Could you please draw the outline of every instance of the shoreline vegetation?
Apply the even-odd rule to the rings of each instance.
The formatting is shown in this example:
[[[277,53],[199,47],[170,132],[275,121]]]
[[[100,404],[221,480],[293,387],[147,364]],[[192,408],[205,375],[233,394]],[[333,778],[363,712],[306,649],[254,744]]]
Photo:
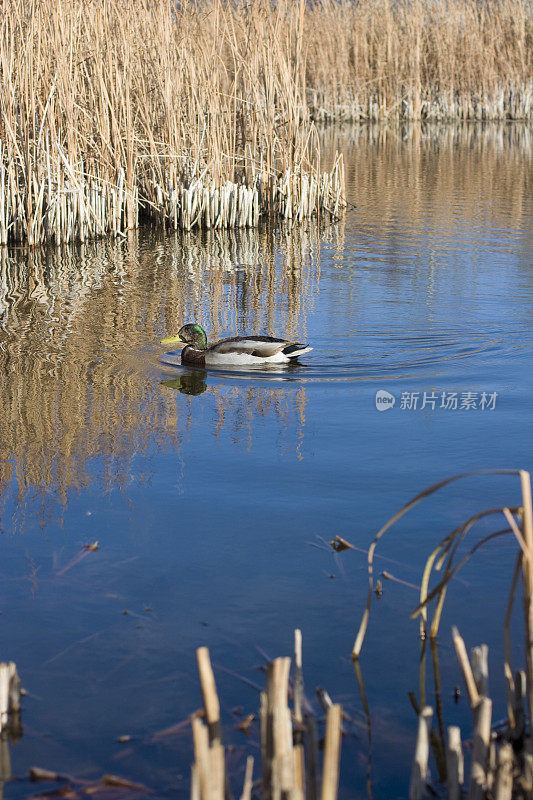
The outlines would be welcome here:
[[[291,658],[279,657],[269,662],[266,671],[266,690],[261,692],[259,715],[251,714],[237,725],[246,734],[258,715],[259,721],[261,778],[254,781],[254,757],[250,755],[246,760],[241,800],[252,800],[261,786],[260,797],[270,800],[303,800],[307,797],[313,800],[337,800],[344,715],[342,706],[332,702],[326,690],[320,687],[317,691],[326,715],[323,736],[319,742],[318,735],[319,726],[311,705],[305,696],[302,663],[302,633],[298,628],[294,633],[294,669],[291,681]],[[208,648],[200,647],[197,651],[197,660],[204,707],[190,717],[194,747],[194,762],[191,768],[190,800],[221,800],[232,795],[226,767],[227,753],[222,741],[220,703]],[[323,751],[322,760],[319,755],[320,745]],[[288,706],[290,695],[293,707]]]
[[[419,616],[420,656],[420,697],[408,693],[418,717],[418,730],[409,791],[409,800],[421,800],[439,793],[429,785],[428,760],[432,749],[439,782],[446,785],[449,800],[459,800],[466,788],[468,800],[483,800],[489,796],[498,800],[531,797],[533,790],[533,744],[531,724],[533,717],[533,505],[530,473],[524,470],[498,469],[483,469],[454,475],[434,484],[415,496],[392,516],[376,534],[368,550],[368,586],[367,601],[352,652],[354,664],[359,660],[368,626],[373,593],[379,596],[382,591],[380,580],[374,587],[375,552],[381,539],[402,517],[427,498],[454,482],[472,477],[511,476],[520,480],[521,505],[499,505],[479,511],[446,535],[427,558],[419,588],[419,603],[410,616],[413,620]],[[507,717],[499,721],[493,720],[488,678],[488,646],[483,644],[472,649],[469,657],[465,644],[456,627],[452,625],[452,639],[472,713],[473,731],[469,769],[465,768],[460,727],[448,726],[446,742],[443,714],[441,677],[438,662],[439,630],[447,593],[453,579],[465,564],[490,542],[503,536],[514,537],[518,546],[514,570],[510,580],[503,629],[504,649],[502,671],[506,689]],[[512,614],[520,583],[522,587],[525,670],[513,670]],[[426,676],[426,644],[431,646],[437,725],[432,727],[433,708],[427,705]],[[496,531],[476,530],[478,523],[493,521]],[[466,552],[461,548],[468,536],[470,547]],[[433,578],[436,571],[441,574],[435,585]]]
[[[313,215],[336,220],[345,204],[343,163],[338,154],[325,165],[316,126],[317,122],[430,120],[531,120],[533,116],[533,14],[527,0],[448,0],[444,6],[425,0],[394,3],[390,0],[325,0],[319,3],[257,0],[242,7],[217,0],[177,3],[166,0],[66,0],[6,0],[0,25],[0,244],[83,241],[109,233],[120,235],[145,220],[174,229],[252,227],[265,217],[300,221]]]
[[[344,203],[343,159],[336,157],[327,171],[322,166],[317,133],[306,106],[303,48],[304,5],[281,4],[275,8],[262,1],[242,8],[212,0],[200,4],[162,0],[96,0],[88,5],[84,0],[6,0],[0,25],[0,244],[82,241],[108,233],[120,234],[146,220],[177,229],[257,226],[260,215],[298,221],[313,216],[337,218]]]

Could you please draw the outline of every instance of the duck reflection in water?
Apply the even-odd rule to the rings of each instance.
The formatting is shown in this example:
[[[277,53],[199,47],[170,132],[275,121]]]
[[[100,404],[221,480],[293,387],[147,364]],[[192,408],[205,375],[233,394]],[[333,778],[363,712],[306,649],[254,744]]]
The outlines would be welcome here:
[[[196,369],[181,374],[178,378],[161,380],[161,385],[168,388],[177,389],[180,393],[188,395],[199,395],[204,393],[207,388],[207,384],[206,380],[207,374],[206,370]]]

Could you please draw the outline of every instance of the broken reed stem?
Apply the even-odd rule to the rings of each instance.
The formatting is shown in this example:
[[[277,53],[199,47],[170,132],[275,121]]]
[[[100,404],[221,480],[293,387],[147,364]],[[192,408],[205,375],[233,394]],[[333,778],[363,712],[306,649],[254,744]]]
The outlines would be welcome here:
[[[246,763],[245,774],[242,793],[240,799],[241,800],[251,800],[251,796],[253,784],[253,776],[254,758],[248,755]]]
[[[513,782],[514,756],[512,746],[508,743],[503,743],[500,748],[498,754],[497,772],[494,793],[494,800],[512,800]]]
[[[342,708],[339,704],[334,704],[327,710],[326,729],[326,734],[324,752],[323,777],[322,784],[321,800],[334,800],[337,796],[339,777],[339,768],[342,730]]]
[[[447,800],[460,800],[462,787],[464,780],[464,760],[461,742],[461,734],[459,726],[450,726],[448,729],[448,742],[446,758],[447,778]]]
[[[533,569],[531,565],[533,560],[533,512],[530,473],[520,470],[520,476],[522,499],[522,531],[528,557],[522,559],[523,592],[526,644],[527,682],[529,717],[533,721]]]
[[[210,744],[207,726],[197,717],[192,717],[192,726],[195,760],[194,769],[196,773],[194,784],[190,787],[199,793],[199,800],[224,800],[225,790],[225,775],[224,752],[222,745],[218,743]]]
[[[197,650],[197,660],[204,705],[209,732],[209,740],[211,744],[217,743],[221,743],[220,718],[220,708],[214,676],[211,665],[208,648],[202,647]]]
[[[418,728],[415,752],[411,775],[409,790],[409,800],[422,800],[426,793],[426,784],[429,754],[430,733],[433,710],[430,706],[426,706],[419,716]]]
[[[471,649],[471,658],[472,672],[478,693],[481,696],[488,696],[488,647],[485,643]]]
[[[20,710],[20,705],[21,685],[16,666],[14,662],[3,663],[0,663],[0,734],[7,724],[9,715]]]
[[[452,628],[452,635],[456,653],[462,672],[470,704],[472,709],[476,708],[480,702],[480,698],[464,642],[457,629],[454,625]]]
[[[293,685],[294,699],[294,709],[295,717],[298,722],[302,722],[303,688],[302,652],[302,637],[301,630],[296,629],[294,636],[295,665]]]
[[[262,778],[263,797],[268,798],[268,794],[271,783],[271,756],[270,756],[272,744],[268,740],[269,733],[268,718],[268,705],[267,692],[261,692],[260,697],[260,735]]]
[[[290,658],[277,658],[267,666],[267,690],[260,695],[260,714],[262,781],[262,797],[266,800],[278,800],[283,797],[305,800],[305,783],[307,783],[309,800],[318,800],[318,749],[315,717],[308,713],[302,720],[303,692],[303,679],[300,674],[301,690],[298,713],[294,713],[295,728],[288,700]],[[198,715],[191,717],[195,759],[191,774],[191,800],[220,800],[231,795],[224,768],[224,749],[218,737],[210,739],[209,728]],[[337,800],[342,732],[342,706],[332,703],[327,709],[322,780],[320,800]],[[218,697],[207,648],[200,648],[197,652],[205,715],[209,725],[215,722],[220,726]],[[253,786],[253,758],[247,757],[241,800],[250,800]],[[301,631],[295,631],[295,649],[296,663],[301,671]],[[305,767],[304,748],[301,733],[304,726],[308,745],[308,781],[304,780]]]
[[[294,633],[294,669],[293,686],[294,708],[294,716],[297,727],[294,733],[295,770],[296,782],[297,787],[305,798],[305,754],[303,742],[303,697],[304,691],[302,661],[302,635],[300,629],[296,629]]]
[[[492,701],[486,697],[482,697],[478,706],[476,709],[472,759],[468,796],[468,800],[484,800],[487,786],[487,772],[491,731]]]
[[[204,647],[197,649],[197,660],[207,725],[198,716],[193,716],[191,722],[192,726],[195,760],[193,767],[191,786],[191,796],[201,800],[224,800],[226,787],[225,762],[224,748],[221,743],[220,718],[220,707],[208,649]]]
[[[522,548],[524,552],[522,563],[523,603],[524,608],[526,663],[526,682],[530,728],[533,717],[533,515],[530,473],[521,469],[520,476],[522,499],[522,506],[520,515],[523,540]],[[533,781],[533,738],[530,730],[529,736],[525,739],[523,751],[524,769],[527,784],[530,788]]]

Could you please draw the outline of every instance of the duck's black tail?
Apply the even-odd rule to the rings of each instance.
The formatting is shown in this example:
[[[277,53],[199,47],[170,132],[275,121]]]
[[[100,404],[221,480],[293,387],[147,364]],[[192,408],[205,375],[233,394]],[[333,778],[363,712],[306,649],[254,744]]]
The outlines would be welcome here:
[[[296,358],[308,352],[313,349],[308,345],[299,343],[291,344],[284,348],[282,352],[289,358]]]

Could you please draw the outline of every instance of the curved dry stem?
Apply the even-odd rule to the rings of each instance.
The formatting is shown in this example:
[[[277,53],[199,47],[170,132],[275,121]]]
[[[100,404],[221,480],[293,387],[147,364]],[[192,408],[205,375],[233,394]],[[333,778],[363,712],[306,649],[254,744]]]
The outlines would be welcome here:
[[[447,553],[448,557],[444,572],[444,580],[449,574],[458,549],[463,540],[476,523],[485,517],[506,511],[502,506],[481,511],[471,517],[457,528],[441,542],[446,544],[443,554],[436,568],[441,569],[442,563]],[[439,596],[430,631],[430,638],[435,639],[437,636],[447,590],[446,585]],[[426,599],[421,597],[421,603]],[[513,507],[513,511],[517,510]]]
[[[442,548],[442,542],[433,551],[428,558],[425,565],[420,588],[420,603],[424,602],[425,598],[427,597],[427,593],[431,571],[436,558]],[[420,617],[420,631],[421,635],[425,635],[427,626],[427,609],[425,605]]]
[[[369,582],[366,605],[351,655],[354,660],[359,657],[368,625],[372,600],[373,588],[373,563],[375,550],[380,539],[397,521],[424,499],[450,484],[458,480],[468,477],[486,475],[511,475],[520,476],[520,470],[499,469],[479,470],[470,471],[456,475],[434,484],[414,497],[389,519],[376,535],[368,551],[368,568]]]
[[[447,570],[452,562],[459,543],[463,540],[466,534],[479,519],[492,513],[504,512],[503,506],[496,509],[490,509],[479,513],[470,518],[444,537],[430,555],[427,560],[425,565],[420,588],[420,602],[423,603],[427,596],[427,592],[432,568],[439,553],[442,549],[442,553],[436,565],[435,569],[440,570],[446,557],[448,556]],[[420,616],[421,616],[421,633],[425,633],[427,621],[427,610],[425,606]],[[460,535],[451,554],[449,550],[459,533]],[[435,615],[434,617],[431,630],[433,631],[435,623]]]
[[[436,596],[440,593],[443,589],[464,565],[474,554],[479,549],[485,544],[495,538],[512,532],[510,528],[506,528],[492,533],[477,542],[471,549],[449,573],[430,593],[423,604],[419,604],[416,609],[412,612],[411,617],[413,619],[420,614],[425,606]]]
[[[447,587],[445,587],[439,596],[433,618],[429,636],[432,641],[435,641],[437,636],[445,600],[446,597]]]

